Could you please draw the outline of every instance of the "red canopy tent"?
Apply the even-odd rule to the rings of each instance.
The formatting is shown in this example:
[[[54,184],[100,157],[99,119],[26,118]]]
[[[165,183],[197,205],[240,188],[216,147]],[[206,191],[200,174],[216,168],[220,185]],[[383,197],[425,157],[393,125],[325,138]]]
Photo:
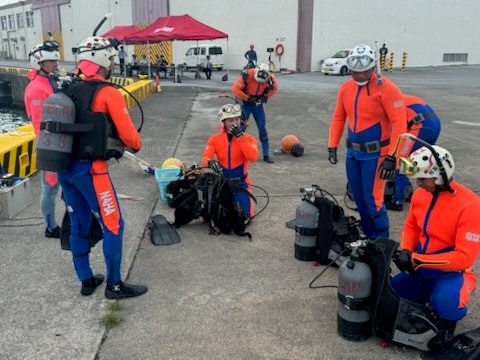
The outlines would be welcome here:
[[[164,41],[171,41],[178,40],[182,41],[193,40],[210,40],[223,38],[227,38],[227,63],[228,61],[228,35],[205,24],[197,20],[186,14],[174,16],[160,17],[146,28],[142,30],[138,30],[134,25],[128,26],[117,26],[101,36],[106,37],[115,37],[120,41],[126,44],[153,43]],[[149,75],[150,73],[150,63],[149,65]]]
[[[200,22],[186,14],[177,16],[160,17],[146,28],[140,31],[126,35],[124,40],[128,43],[143,43],[147,42],[152,43],[170,40],[209,40],[223,38],[228,38],[228,35],[222,32]]]
[[[125,42],[125,37],[128,35],[141,31],[141,30],[134,25],[128,25],[124,26],[116,26],[101,36],[105,38],[110,38],[114,37],[115,38],[121,42]]]

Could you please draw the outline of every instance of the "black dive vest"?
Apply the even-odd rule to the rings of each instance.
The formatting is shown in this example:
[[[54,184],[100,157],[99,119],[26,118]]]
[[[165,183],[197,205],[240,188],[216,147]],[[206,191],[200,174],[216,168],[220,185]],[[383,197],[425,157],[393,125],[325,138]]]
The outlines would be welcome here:
[[[90,125],[92,130],[87,132],[74,132],[74,137],[72,151],[72,158],[75,160],[91,160],[116,158],[117,159],[123,156],[124,146],[119,139],[118,133],[109,115],[105,113],[93,112],[91,106],[95,95],[100,88],[104,86],[112,86],[111,84],[100,81],[82,81],[74,83],[62,92],[69,96],[75,104],[76,108],[76,114],[75,125]]]

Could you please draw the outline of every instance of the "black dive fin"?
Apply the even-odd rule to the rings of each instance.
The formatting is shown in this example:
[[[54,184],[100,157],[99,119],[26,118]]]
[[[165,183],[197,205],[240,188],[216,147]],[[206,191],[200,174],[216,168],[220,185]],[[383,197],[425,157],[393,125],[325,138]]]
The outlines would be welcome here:
[[[453,337],[442,349],[442,351],[435,352],[433,351],[425,352],[421,354],[421,359],[428,360],[480,360],[480,327],[470,331],[465,332]]]
[[[151,219],[149,225],[151,240],[154,245],[168,245],[177,243],[181,241],[176,229],[173,225],[168,222],[164,215],[154,215]]]

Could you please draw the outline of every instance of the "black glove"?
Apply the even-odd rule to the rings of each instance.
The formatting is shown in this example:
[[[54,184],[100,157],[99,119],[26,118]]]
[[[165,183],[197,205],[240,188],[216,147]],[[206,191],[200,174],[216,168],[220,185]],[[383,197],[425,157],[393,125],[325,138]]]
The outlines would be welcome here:
[[[399,251],[396,251],[393,257],[393,260],[396,265],[401,272],[412,275],[414,274],[414,269],[411,260],[411,252],[407,250],[403,250]]]
[[[266,95],[262,95],[261,102],[266,103],[268,102],[268,96]]]
[[[256,101],[254,97],[250,96],[247,100],[244,100],[244,104],[249,105],[255,105],[256,103]]]
[[[328,148],[328,160],[329,160],[331,164],[337,164],[338,161],[337,156],[337,149],[335,148]]]
[[[385,180],[391,178],[394,174],[396,165],[396,161],[395,157],[388,155],[387,155],[384,160],[380,166],[379,170],[380,174],[380,178]]]
[[[210,169],[217,173],[221,172],[222,171],[222,167],[218,161],[214,160],[210,160],[209,162],[208,160],[208,165]]]
[[[237,138],[241,137],[243,133],[243,131],[235,124],[234,124],[230,131],[232,135],[233,135]]]

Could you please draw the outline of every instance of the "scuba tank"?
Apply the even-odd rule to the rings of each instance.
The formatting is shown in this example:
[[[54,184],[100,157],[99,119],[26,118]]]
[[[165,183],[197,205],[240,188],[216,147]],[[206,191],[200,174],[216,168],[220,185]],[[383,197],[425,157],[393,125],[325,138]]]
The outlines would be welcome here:
[[[296,209],[295,228],[295,258],[304,261],[311,261],[315,260],[316,252],[316,247],[318,230],[320,213],[317,207],[310,199],[316,190],[312,188],[306,189],[301,188],[300,191],[305,193],[300,205],[298,205]]]
[[[40,127],[40,137],[36,144],[37,160],[37,168],[40,170],[45,170],[57,172],[67,170],[72,156],[73,133],[60,133],[58,128],[63,124],[74,124],[76,116],[76,108],[74,102],[65,94],[57,92],[46,99],[43,105],[42,114],[42,121]],[[51,125],[51,131],[49,130]]]
[[[349,259],[340,265],[339,272],[338,299],[339,299],[337,315],[338,334],[346,340],[355,341],[366,341],[372,334],[372,325],[370,313],[367,307],[368,300],[371,294],[372,282],[372,272],[369,266],[360,259],[359,248],[366,246],[366,240],[358,240],[350,244],[352,251]]]

